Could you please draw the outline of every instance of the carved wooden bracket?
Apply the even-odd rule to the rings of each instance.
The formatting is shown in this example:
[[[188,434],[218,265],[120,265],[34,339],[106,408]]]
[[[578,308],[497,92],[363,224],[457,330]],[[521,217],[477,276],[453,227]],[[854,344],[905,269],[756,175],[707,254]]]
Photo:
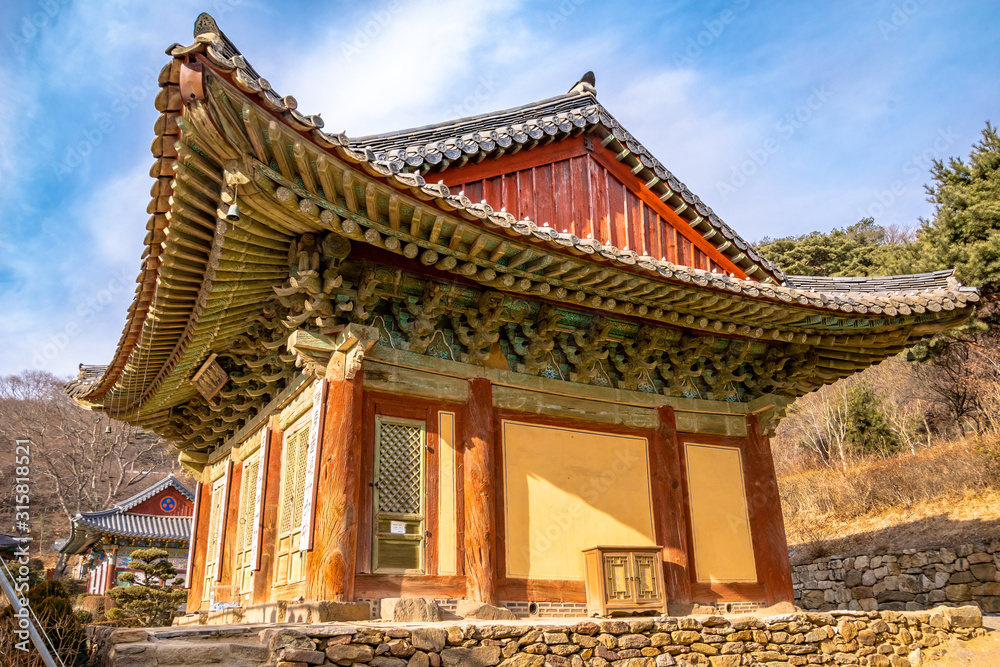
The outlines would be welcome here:
[[[772,404],[760,410],[756,411],[761,435],[768,437],[773,437],[777,427],[780,422],[786,414],[788,406],[791,401],[787,398],[775,395],[769,395],[767,398]]]
[[[296,366],[302,368],[305,373],[330,380],[349,380],[354,378],[362,363],[364,355],[379,339],[378,330],[373,327],[352,323],[346,325],[335,337],[299,330],[294,331],[289,338],[287,345],[289,351],[296,356]]]

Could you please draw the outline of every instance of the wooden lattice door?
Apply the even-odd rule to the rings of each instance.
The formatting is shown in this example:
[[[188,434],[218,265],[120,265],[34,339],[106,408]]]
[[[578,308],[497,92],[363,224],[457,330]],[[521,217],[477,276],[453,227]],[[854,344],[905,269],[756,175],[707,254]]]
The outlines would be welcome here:
[[[373,571],[391,573],[423,573],[425,569],[425,489],[426,485],[425,454],[426,423],[421,421],[378,416],[376,420],[374,478],[373,483],[373,540],[372,561]]]
[[[252,578],[253,556],[251,547],[255,512],[260,459],[259,454],[255,454],[244,463],[240,500],[235,573],[234,584],[241,593],[246,593],[252,591]]]
[[[217,570],[221,565],[218,561],[219,557],[222,522],[225,521],[222,517],[226,491],[226,478],[223,477],[214,482],[212,487],[210,513],[206,554],[206,564],[204,572],[203,600],[209,600],[216,580]]]
[[[304,555],[299,549],[300,545],[305,487],[305,477],[309,438],[309,426],[307,421],[303,421],[301,427],[291,429],[285,440],[282,469],[279,520],[275,560],[275,572],[274,585],[282,585],[296,583],[304,579]]]

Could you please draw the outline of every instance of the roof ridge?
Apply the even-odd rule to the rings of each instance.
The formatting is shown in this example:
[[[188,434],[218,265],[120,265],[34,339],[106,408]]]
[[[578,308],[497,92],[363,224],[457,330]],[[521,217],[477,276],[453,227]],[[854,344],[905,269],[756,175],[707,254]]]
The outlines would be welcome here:
[[[361,136],[351,139],[351,143],[360,146],[368,146],[373,139],[388,139],[396,136],[427,131],[450,126],[454,127],[503,114],[511,113],[539,108],[561,101],[582,98],[590,99],[592,104],[599,104],[595,95],[589,92],[571,91],[563,94],[524,104],[495,111],[472,115],[450,120],[381,133]]]
[[[120,512],[125,512],[167,488],[172,486],[182,493],[187,499],[193,501],[194,495],[187,487],[183,485],[175,475],[171,472],[168,476],[156,482],[152,485],[121,501],[115,504],[114,508],[120,508]]]

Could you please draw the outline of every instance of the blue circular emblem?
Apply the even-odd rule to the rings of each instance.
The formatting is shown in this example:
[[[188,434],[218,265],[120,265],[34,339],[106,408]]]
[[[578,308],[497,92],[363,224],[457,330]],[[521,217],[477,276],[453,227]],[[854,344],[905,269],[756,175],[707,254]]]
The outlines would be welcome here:
[[[160,503],[160,507],[163,511],[168,512],[172,512],[176,507],[176,502],[174,498],[170,497],[164,497]]]

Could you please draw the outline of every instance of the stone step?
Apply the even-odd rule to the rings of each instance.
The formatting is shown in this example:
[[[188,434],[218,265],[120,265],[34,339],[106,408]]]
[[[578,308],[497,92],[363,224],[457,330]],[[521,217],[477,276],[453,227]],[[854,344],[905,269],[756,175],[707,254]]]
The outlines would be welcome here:
[[[211,665],[217,667],[260,667],[268,663],[269,649],[258,644],[247,643],[194,641],[150,641],[118,644],[110,651],[107,661],[103,663],[109,667],[182,667],[190,665]]]
[[[181,667],[189,665],[216,665],[220,667],[259,667],[267,663],[269,655],[267,647],[249,643],[193,641],[180,641],[168,640],[148,644],[155,648],[155,664],[159,667]]]

